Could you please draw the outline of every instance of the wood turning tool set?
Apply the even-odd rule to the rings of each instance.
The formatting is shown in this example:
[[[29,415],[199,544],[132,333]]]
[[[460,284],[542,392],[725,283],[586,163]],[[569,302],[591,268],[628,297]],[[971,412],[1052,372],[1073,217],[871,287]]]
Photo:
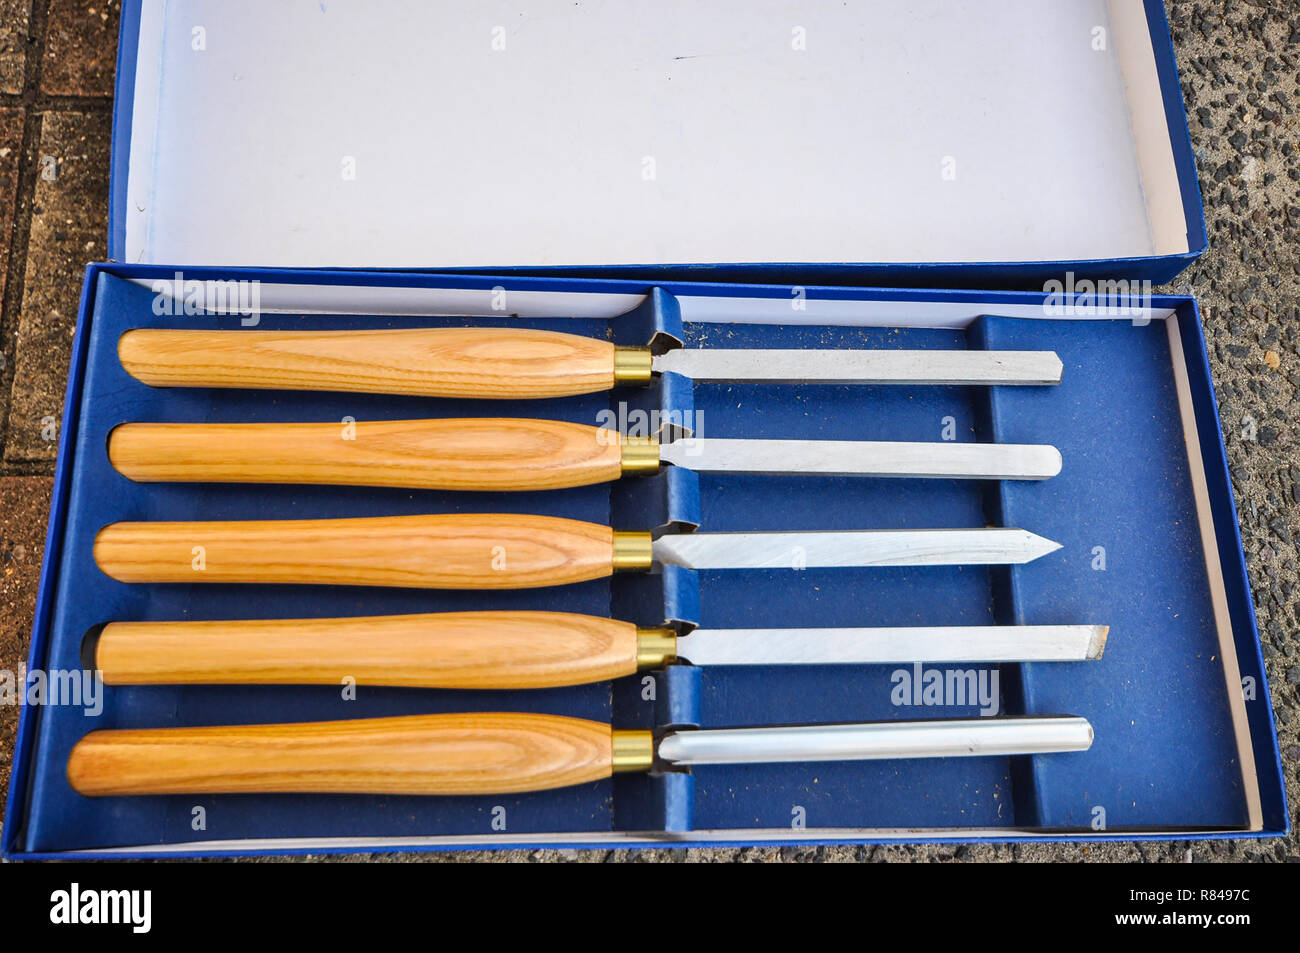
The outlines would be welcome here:
[[[84,795],[265,792],[479,794],[543,790],[600,779],[620,771],[668,770],[693,765],[1030,754],[1086,750],[1093,738],[1087,719],[1059,715],[661,731],[625,730],[578,718],[520,712],[405,716],[305,723],[94,731],[74,746],[67,772],[73,787]],[[1100,658],[1108,630],[1094,625],[695,629],[688,632],[566,612],[480,611],[348,618],[109,623],[94,641],[95,664],[107,684],[333,684],[345,673],[362,685],[455,689],[530,689],[600,682],[680,661],[702,666],[961,662],[1068,662]],[[1060,547],[1021,528],[649,533],[548,516],[476,514],[383,517],[209,522],[113,523],[98,533],[93,556],[104,573],[125,583],[273,583],[483,590],[555,586],[670,565],[709,570],[1024,564]],[[358,421],[346,440],[335,423],[124,423],[111,433],[108,455],[117,471],[135,481],[348,485],[472,491],[532,491],[597,484],[674,466],[699,472],[1043,481],[1062,469],[1055,447],[1001,444],[684,438],[662,442],[575,423],[513,418]],[[661,354],[570,334],[521,329],[441,328],[367,331],[131,330],[119,340],[119,357],[128,374],[154,387],[279,389],[515,400],[590,394],[672,373],[700,382],[1043,386],[1059,383],[1063,365],[1053,352],[1026,351],[673,349]],[[202,573],[192,563],[198,546],[205,555]]]

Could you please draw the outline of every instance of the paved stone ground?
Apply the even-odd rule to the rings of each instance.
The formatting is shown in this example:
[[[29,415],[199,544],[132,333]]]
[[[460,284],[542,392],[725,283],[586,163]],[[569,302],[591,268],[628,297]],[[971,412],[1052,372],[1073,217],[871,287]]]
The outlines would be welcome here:
[[[1300,530],[1300,460],[1295,419],[1300,410],[1300,130],[1300,6],[1281,0],[1167,0],[1206,203],[1212,250],[1168,290],[1198,295],[1201,301],[1283,750],[1290,805],[1300,805],[1300,631],[1296,610],[1297,534]],[[84,263],[104,256],[112,79],[119,3],[100,0],[0,0],[0,398],[0,669],[13,670],[25,656],[54,464],[53,423],[60,418],[67,358]],[[666,861],[1094,861],[1300,860],[1300,834],[1283,841],[1054,846],[900,847],[604,852],[511,852],[376,856],[381,861],[545,860]],[[13,711],[0,708],[0,787],[7,785],[15,719]]]

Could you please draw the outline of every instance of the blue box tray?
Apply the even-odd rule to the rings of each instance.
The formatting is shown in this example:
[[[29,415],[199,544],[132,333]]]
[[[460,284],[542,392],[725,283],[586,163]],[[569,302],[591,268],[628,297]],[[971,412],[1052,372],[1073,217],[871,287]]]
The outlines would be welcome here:
[[[1104,658],[1092,663],[976,666],[997,679],[999,713],[1086,715],[1097,735],[1090,752],[1032,757],[706,767],[688,773],[630,776],[550,792],[492,797],[264,796],[85,798],[70,790],[64,772],[69,749],[90,729],[290,721],[470,710],[540,711],[612,721],[620,727],[741,725],[977,715],[981,707],[899,704],[900,666],[697,668],[684,665],[612,682],[528,693],[362,688],[347,702],[336,687],[109,687],[97,718],[71,706],[26,707],[21,721],[3,845],[5,857],[393,849],[443,849],[470,845],[762,843],[934,839],[1266,836],[1288,829],[1276,740],[1196,306],[1189,298],[1151,298],[1158,321],[1045,319],[1042,294],[808,288],[806,312],[791,308],[789,287],[376,273],[187,269],[186,278],[257,279],[314,290],[439,289],[452,294],[628,295],[642,303],[608,316],[557,317],[262,313],[259,328],[361,328],[473,324],[542,327],[642,344],[656,334],[701,347],[1053,348],[1064,360],[1059,387],[1013,388],[694,385],[670,376],[651,388],[527,403],[319,393],[151,388],[127,376],[115,356],[118,337],[130,327],[240,327],[239,315],[156,316],[150,282],[174,272],[150,266],[90,266],[74,354],[30,668],[79,669],[84,635],[104,621],[332,616],[475,609],[554,609],[613,616],[644,625],[754,626],[1101,623],[1112,627]],[[1054,443],[1065,457],[1062,475],[1041,483],[710,476],[672,470],[653,478],[546,493],[485,494],[336,487],[135,484],[113,471],[104,448],[113,426],[126,421],[320,421],[445,416],[533,416],[596,423],[603,411],[630,420],[645,409],[671,409],[709,436],[938,440],[946,427],[959,439]],[[100,572],[90,555],[97,530],[116,520],[309,518],[434,512],[547,513],[640,530],[673,522],[710,531],[1016,525],[1060,541],[1064,548],[1027,566],[728,572],[673,571],[558,588],[484,593],[338,587],[120,584]],[[925,328],[911,314],[928,307],[963,310],[974,318]],[[862,326],[846,313],[896,307],[893,326]],[[721,301],[741,319],[698,321],[702,303]],[[1228,681],[1240,677],[1247,693],[1235,698]]]

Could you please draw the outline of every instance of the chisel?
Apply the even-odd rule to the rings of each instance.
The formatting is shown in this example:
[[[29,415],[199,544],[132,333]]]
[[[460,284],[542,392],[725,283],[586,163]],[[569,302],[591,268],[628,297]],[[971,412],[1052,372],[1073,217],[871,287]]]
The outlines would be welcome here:
[[[767,727],[672,730],[657,737],[652,731],[614,729],[607,724],[565,716],[517,713],[419,715],[304,723],[94,731],[79,740],[70,755],[66,774],[73,789],[86,796],[221,793],[310,793],[479,795],[546,790],[601,780],[613,774],[675,766],[1037,754],[1088,750],[1094,737],[1089,721],[1077,716],[1052,716],[900,721]]]
[[[679,637],[671,627],[641,628],[624,621],[564,612],[524,611],[473,611],[391,616],[276,620],[113,622],[103,628],[94,645],[94,665],[106,684],[338,684],[346,675],[360,685],[463,689],[528,689],[576,685],[621,677],[679,660],[702,666],[962,662],[1033,662],[1093,660],[1102,657],[1107,626],[1055,625],[757,629],[697,629]]]
[[[546,398],[594,393],[620,385],[649,383],[655,373],[675,372],[698,381],[730,382],[991,385],[1057,384],[1061,379],[1062,363],[1053,351],[675,349],[656,355],[647,348],[619,347],[608,341],[564,333],[526,329],[471,328],[324,331],[133,329],[119,338],[118,355],[126,372],[151,386],[315,390],[471,398]]]
[[[626,474],[654,473],[667,463],[701,472],[980,479],[1046,480],[1061,471],[1061,455],[1053,446],[979,443],[732,439],[692,438],[667,442],[621,437],[617,431],[568,422],[505,418],[465,418],[337,423],[124,423],[114,429],[107,448],[116,470],[134,481],[339,484],[433,489],[507,491],[564,488],[613,481]]]
[[[204,522],[113,523],[98,531],[93,556],[102,571],[121,582],[284,583],[467,589],[509,589],[559,585],[607,577],[618,571],[649,571],[655,563],[698,569],[787,569],[882,566],[1023,564],[1061,547],[1030,532],[1013,528],[729,533],[675,533],[653,538],[649,532],[615,531],[604,525],[557,517],[509,514],[443,514],[335,519]]]

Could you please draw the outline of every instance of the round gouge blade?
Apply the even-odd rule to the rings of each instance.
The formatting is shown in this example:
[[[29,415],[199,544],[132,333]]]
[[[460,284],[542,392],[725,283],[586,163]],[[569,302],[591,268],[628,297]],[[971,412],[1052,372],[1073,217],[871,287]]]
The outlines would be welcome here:
[[[1092,726],[1085,718],[1071,716],[956,719],[725,729],[691,729],[668,734],[659,744],[658,757],[673,764],[714,764],[862,760],[901,758],[1017,755],[1088,750],[1093,740]]]
[[[809,474],[840,476],[1043,480],[1059,474],[1063,459],[1055,446],[935,442],[734,439],[690,438],[669,442],[660,446],[660,460],[700,472],[737,472],[763,474]]]

